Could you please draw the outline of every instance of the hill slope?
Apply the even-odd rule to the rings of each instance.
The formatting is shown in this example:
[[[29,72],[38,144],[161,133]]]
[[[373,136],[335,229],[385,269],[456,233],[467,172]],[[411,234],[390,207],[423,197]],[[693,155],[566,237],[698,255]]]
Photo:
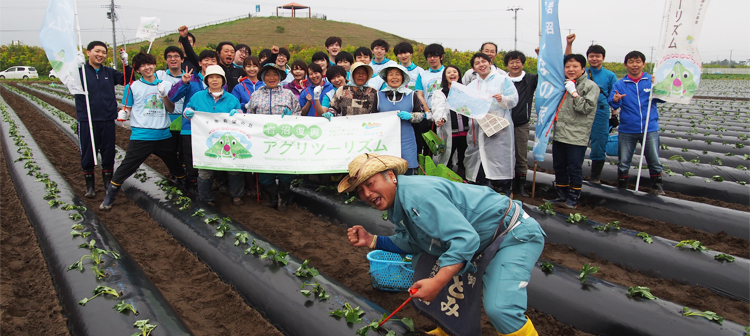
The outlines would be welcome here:
[[[358,24],[317,19],[302,18],[262,17],[260,18],[247,18],[200,28],[191,31],[196,37],[196,46],[203,47],[210,43],[214,45],[222,41],[228,41],[247,44],[254,50],[258,47],[269,48],[273,45],[283,46],[294,45],[306,45],[323,48],[325,40],[330,36],[337,36],[342,38],[344,46],[368,46],[376,39],[381,38],[389,42],[392,46],[402,41],[406,41],[416,45],[418,42],[389,33],[363,26]],[[154,47],[165,47],[169,45],[176,45],[179,34],[173,34],[154,40]],[[141,43],[128,45],[128,49],[138,46],[148,45],[148,41]],[[172,30],[178,27],[167,27]]]

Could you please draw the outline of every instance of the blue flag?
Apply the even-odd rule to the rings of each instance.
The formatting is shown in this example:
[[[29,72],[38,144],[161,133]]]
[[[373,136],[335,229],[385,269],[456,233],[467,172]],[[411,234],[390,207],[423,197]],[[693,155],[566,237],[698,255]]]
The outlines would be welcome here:
[[[62,82],[69,90],[73,94],[84,94],[82,87],[76,59],[79,52],[77,46],[76,32],[74,27],[75,17],[75,6],[73,0],[50,0],[47,10],[44,22],[39,34],[40,40],[52,68]]]
[[[533,154],[536,161],[544,161],[547,146],[549,142],[549,138],[559,104],[564,92],[564,79],[563,52],[560,31],[558,21],[558,0],[543,0],[542,4],[540,49],[538,63],[538,72],[539,78],[535,96],[535,103],[537,116]]]

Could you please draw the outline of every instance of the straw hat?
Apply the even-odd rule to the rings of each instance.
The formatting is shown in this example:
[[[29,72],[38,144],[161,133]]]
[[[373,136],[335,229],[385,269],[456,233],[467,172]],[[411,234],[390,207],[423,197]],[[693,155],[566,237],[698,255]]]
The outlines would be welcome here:
[[[207,80],[210,75],[219,75],[223,78],[223,83],[226,84],[227,83],[225,75],[225,72],[221,66],[217,65],[211,65],[206,68],[206,73],[204,77],[204,82],[207,86],[208,84]]]
[[[372,78],[373,74],[373,70],[369,65],[362,62],[356,62],[351,65],[350,69],[350,73],[353,74],[356,69],[360,67],[364,67],[367,71],[367,79]]]
[[[350,163],[348,167],[349,175],[345,176],[339,183],[338,188],[338,193],[351,192],[358,186],[374,175],[387,170],[393,170],[396,175],[404,174],[408,168],[408,164],[406,160],[398,157],[386,155],[380,155],[373,153],[367,153],[356,156]]]

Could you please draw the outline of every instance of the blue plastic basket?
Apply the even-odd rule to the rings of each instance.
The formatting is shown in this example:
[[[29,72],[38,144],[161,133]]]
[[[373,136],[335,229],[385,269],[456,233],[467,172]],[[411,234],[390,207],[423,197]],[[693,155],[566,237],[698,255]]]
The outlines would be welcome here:
[[[414,272],[411,262],[407,262],[401,261],[405,258],[402,255],[390,252],[379,250],[375,250],[368,253],[367,258],[370,264],[370,274],[373,287],[380,290],[398,292],[403,291],[407,291],[413,283],[413,276]],[[406,256],[411,257],[411,255]]]

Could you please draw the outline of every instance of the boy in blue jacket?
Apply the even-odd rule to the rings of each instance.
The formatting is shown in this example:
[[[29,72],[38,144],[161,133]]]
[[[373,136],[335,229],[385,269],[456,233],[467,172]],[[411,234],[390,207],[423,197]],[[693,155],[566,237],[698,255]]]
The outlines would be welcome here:
[[[123,99],[124,107],[117,120],[127,120],[130,113],[131,117],[131,136],[125,157],[113,176],[107,190],[107,194],[99,209],[104,210],[110,210],[114,202],[123,182],[134,173],[143,162],[152,154],[162,159],[172,175],[176,178],[178,186],[182,186],[185,176],[184,169],[179,162],[174,147],[170,127],[171,121],[168,113],[173,111],[175,106],[166,96],[172,83],[159,80],[155,75],[156,59],[152,55],[141,52],[133,58],[134,66],[141,75],[141,79],[127,86]]]
[[[652,85],[652,76],[643,71],[645,64],[645,55],[638,51],[632,51],[625,56],[625,65],[629,74],[615,83],[608,99],[609,105],[615,109],[620,109],[620,119],[618,140],[619,144],[618,188],[627,188],[630,167],[636,144],[643,141],[644,132],[646,133],[645,154],[652,183],[653,193],[660,195],[664,195],[662,179],[662,172],[663,168],[659,158],[659,151],[660,147],[657,102],[662,103],[664,101],[657,99],[652,100],[650,112],[648,108]]]
[[[234,96],[223,89],[227,82],[224,71],[220,66],[216,65],[206,66],[204,81],[207,89],[194,94],[184,109],[183,115],[188,121],[193,117],[195,111],[218,113],[227,113],[231,116],[241,111],[240,101]],[[199,168],[197,182],[199,198],[211,205],[214,205],[215,197],[212,188],[212,179],[214,174],[214,170],[200,169]],[[244,204],[241,198],[244,194],[244,177],[241,172],[233,171],[228,171],[229,192],[233,198],[232,203],[237,206]]]
[[[112,177],[115,155],[115,120],[117,116],[117,102],[114,89],[115,85],[130,82],[131,78],[124,78],[132,73],[132,68],[128,66],[127,53],[121,49],[120,56],[122,61],[126,66],[126,75],[114,69],[102,65],[107,57],[107,45],[100,41],[93,41],[88,44],[87,49],[88,62],[82,65],[81,78],[85,74],[93,129],[89,129],[86,97],[82,94],[75,95],[76,110],[78,125],[78,132],[80,143],[81,163],[87,190],[85,196],[92,199],[95,195],[94,156],[98,154],[93,152],[91,141],[91,133],[93,132],[96,148],[101,154],[101,164],[103,184],[106,191]]]

